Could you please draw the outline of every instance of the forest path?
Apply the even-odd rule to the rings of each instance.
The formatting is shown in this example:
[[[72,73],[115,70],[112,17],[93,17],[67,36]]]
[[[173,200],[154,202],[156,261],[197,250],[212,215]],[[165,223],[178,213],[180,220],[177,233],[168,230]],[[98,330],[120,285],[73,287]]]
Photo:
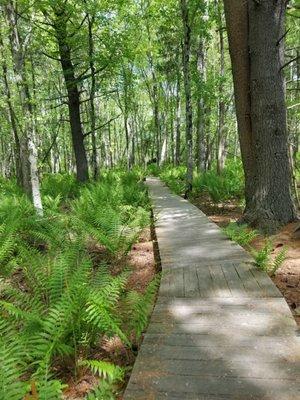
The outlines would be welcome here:
[[[197,208],[187,201],[174,194],[157,178],[147,179],[155,220],[156,232],[162,267],[162,279],[157,301],[128,385],[123,400],[226,400],[232,399],[249,400],[300,400],[300,339],[297,335],[297,327],[287,304],[276,287],[266,273],[257,270],[248,254],[239,246],[233,243]]]

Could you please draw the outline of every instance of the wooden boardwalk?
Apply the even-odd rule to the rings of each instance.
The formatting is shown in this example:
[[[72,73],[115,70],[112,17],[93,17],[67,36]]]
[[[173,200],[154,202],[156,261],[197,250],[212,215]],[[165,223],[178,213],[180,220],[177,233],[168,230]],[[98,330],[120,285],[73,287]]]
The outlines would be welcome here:
[[[156,178],[147,180],[156,220],[156,231],[163,273],[158,299],[152,315],[151,320],[124,396],[124,400],[256,400],[300,400],[300,339],[296,324],[285,301],[267,274],[256,269],[248,255],[240,246],[229,241],[217,226],[192,204],[173,194]]]

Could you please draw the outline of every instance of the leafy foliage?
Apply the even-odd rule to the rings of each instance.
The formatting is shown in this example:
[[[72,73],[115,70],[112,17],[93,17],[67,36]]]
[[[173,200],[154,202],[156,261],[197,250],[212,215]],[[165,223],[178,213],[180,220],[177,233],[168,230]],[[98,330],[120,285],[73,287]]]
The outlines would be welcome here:
[[[249,228],[246,224],[239,224],[231,222],[231,223],[226,226],[223,230],[228,237],[242,246],[246,246],[254,240],[258,233],[254,230]]]
[[[52,177],[50,187],[45,186],[44,191],[48,206],[44,217],[37,216],[27,198],[11,190],[8,182],[9,189],[0,195],[0,329],[0,397],[4,400],[23,398],[29,391],[32,381],[40,399],[51,400],[60,399],[65,385],[57,379],[53,365],[59,365],[61,369],[71,363],[76,370],[84,365],[78,361],[78,353],[89,355],[90,349],[104,337],[118,336],[127,347],[131,348],[132,330],[138,338],[146,324],[147,316],[154,298],[156,282],[151,284],[144,295],[140,295],[139,302],[129,302],[136,294],[127,290],[127,283],[130,273],[129,269],[113,276],[106,259],[97,264],[89,250],[91,245],[100,246],[111,255],[110,259],[121,256],[129,250],[138,233],[149,221],[149,209],[146,191],[138,182],[138,176],[133,173],[110,172],[103,176],[101,183],[80,187],[73,186],[72,180],[58,176],[58,182]],[[123,369],[103,361],[87,359],[84,364],[104,380],[92,396],[105,392],[113,396],[115,382],[123,379]],[[128,327],[128,315],[134,316],[134,322]],[[65,181],[68,187],[60,195],[60,188]]]
[[[253,249],[252,253],[254,257],[257,267],[263,270],[267,271],[270,263],[270,258],[272,250],[272,244],[270,240],[267,240],[263,247],[259,250],[255,250]]]
[[[274,276],[276,272],[282,265],[286,258],[288,248],[287,247],[283,247],[281,251],[277,254],[271,266],[270,267],[270,273],[273,277]]]
[[[208,193],[213,202],[215,203],[233,198],[243,199],[244,181],[243,172],[241,162],[229,159],[224,170],[221,175],[218,175],[215,168],[209,171],[202,173],[195,173],[194,175],[192,196],[198,196],[199,194]],[[184,193],[185,187],[186,168],[182,166],[177,167],[169,166],[165,166],[161,170],[150,168],[149,173],[154,172],[154,174],[159,175],[162,180],[169,186],[171,190],[178,194]]]

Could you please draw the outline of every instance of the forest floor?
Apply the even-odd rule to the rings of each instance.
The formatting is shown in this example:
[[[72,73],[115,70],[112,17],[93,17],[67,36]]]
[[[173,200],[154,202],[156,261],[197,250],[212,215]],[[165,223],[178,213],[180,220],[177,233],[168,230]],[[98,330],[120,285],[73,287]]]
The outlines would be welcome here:
[[[282,228],[277,234],[268,237],[273,244],[271,256],[272,261],[284,246],[288,248],[285,261],[272,279],[285,298],[290,307],[296,321],[300,327],[300,238],[297,239],[293,237],[293,233],[298,223],[291,223]],[[191,199],[191,202],[199,208],[214,222],[219,226],[223,228],[227,226],[230,222],[235,222],[242,216],[242,209],[237,202],[232,201],[216,204],[212,202],[208,196],[204,195]],[[259,250],[265,245],[266,237],[259,235],[249,244],[255,249]],[[250,250],[246,246],[245,250]]]
[[[128,289],[137,291],[143,293],[158,271],[155,260],[154,253],[154,248],[152,236],[150,228],[146,228],[141,233],[137,242],[132,246],[131,250],[126,257],[118,262],[114,262],[114,268],[116,273],[128,267],[132,271],[128,283]],[[135,360],[136,354],[142,339],[136,345],[134,349],[136,351],[129,352],[118,338],[104,340],[96,350],[95,358],[105,360],[126,368],[130,372]],[[68,400],[75,400],[83,399],[89,391],[93,390],[99,379],[90,371],[88,371],[79,379],[70,379],[68,383],[68,388],[63,397]],[[126,386],[129,379],[130,373],[128,373],[124,382],[119,390],[121,392]]]

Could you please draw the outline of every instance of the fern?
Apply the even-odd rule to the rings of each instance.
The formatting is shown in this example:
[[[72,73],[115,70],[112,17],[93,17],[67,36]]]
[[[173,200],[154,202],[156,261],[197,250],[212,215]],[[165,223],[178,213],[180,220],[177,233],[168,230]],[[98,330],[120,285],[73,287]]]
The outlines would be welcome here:
[[[4,400],[31,398],[30,389],[34,387],[40,400],[61,400],[64,384],[57,379],[54,363],[62,367],[80,354],[89,354],[89,346],[97,344],[103,336],[118,336],[127,346],[131,346],[125,322],[128,318],[128,299],[134,294],[128,295],[127,285],[129,272],[125,271],[113,277],[108,266],[103,263],[96,265],[88,251],[90,240],[103,245],[116,257],[127,251],[140,229],[148,222],[148,202],[145,191],[137,182],[136,176],[113,172],[103,177],[101,184],[88,185],[81,188],[74,183],[74,179],[66,176],[46,177],[42,189],[45,200],[45,217],[37,218],[28,199],[10,186],[0,194],[0,333],[0,398]],[[115,391],[115,383],[122,379],[124,370],[100,360],[90,362],[89,366],[103,380],[90,397],[109,399]],[[131,314],[137,309],[131,329],[141,332],[144,328],[154,289],[151,285],[145,294],[131,303]]]
[[[278,253],[273,262],[271,267],[270,268],[270,272],[271,276],[273,276],[275,275],[277,270],[281,267],[286,258],[287,253],[288,249],[287,247],[283,247],[279,253]]]
[[[144,294],[141,294],[135,291],[129,292],[127,297],[128,313],[130,317],[129,329],[134,331],[137,338],[139,338],[147,325],[151,309],[152,309],[154,301],[160,281],[160,276],[157,276],[148,286]]]
[[[86,400],[99,400],[103,399],[108,400],[115,400],[116,396],[117,383],[124,381],[125,369],[115,365],[108,362],[96,360],[84,360],[79,364],[89,367],[93,373],[98,375],[103,378],[100,384],[90,393],[86,396]]]
[[[272,242],[268,240],[263,247],[263,248],[257,251],[253,249],[252,251],[252,255],[253,255],[255,259],[255,263],[257,267],[268,272],[270,260],[270,256],[272,251],[272,246],[273,248]]]
[[[123,380],[125,371],[124,370],[124,369],[111,363],[105,361],[97,360],[84,360],[79,363],[79,365],[89,367],[93,373],[98,375],[101,377],[110,381],[119,381]]]
[[[231,240],[236,242],[242,246],[246,246],[247,245],[252,241],[254,240],[258,233],[254,230],[249,229],[244,223],[244,225],[240,225],[236,223],[230,223],[227,227],[223,229],[224,232]]]
[[[20,360],[20,355],[22,352],[20,345],[16,340],[10,343],[0,340],[0,398],[3,400],[19,400],[23,398],[26,393],[26,387],[24,383],[20,379],[25,370],[25,366]]]

